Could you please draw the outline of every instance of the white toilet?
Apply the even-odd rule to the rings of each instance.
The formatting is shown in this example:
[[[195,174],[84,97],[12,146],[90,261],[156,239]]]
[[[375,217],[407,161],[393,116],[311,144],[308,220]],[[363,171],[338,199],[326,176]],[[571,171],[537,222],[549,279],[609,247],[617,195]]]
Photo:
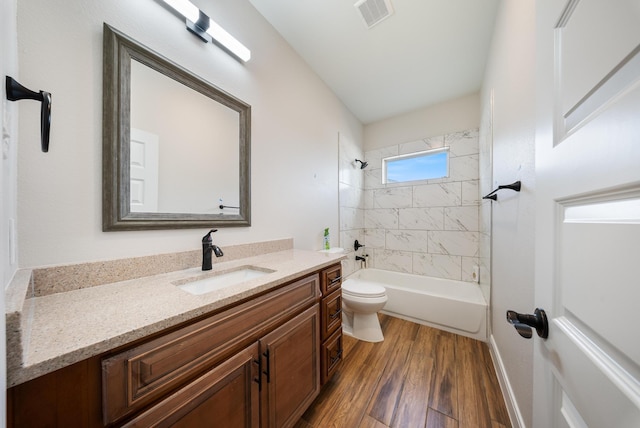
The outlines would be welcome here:
[[[343,328],[343,332],[360,340],[371,342],[379,342],[384,340],[377,314],[384,306],[387,301],[386,290],[382,285],[354,280],[347,280],[342,285]]]

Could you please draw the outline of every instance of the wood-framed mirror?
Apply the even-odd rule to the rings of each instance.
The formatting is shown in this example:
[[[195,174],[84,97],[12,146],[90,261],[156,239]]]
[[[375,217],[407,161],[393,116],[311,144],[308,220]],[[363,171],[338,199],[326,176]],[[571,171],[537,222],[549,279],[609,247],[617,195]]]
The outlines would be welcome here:
[[[251,106],[169,60],[108,25],[104,23],[103,82],[103,231],[250,226],[250,166]]]

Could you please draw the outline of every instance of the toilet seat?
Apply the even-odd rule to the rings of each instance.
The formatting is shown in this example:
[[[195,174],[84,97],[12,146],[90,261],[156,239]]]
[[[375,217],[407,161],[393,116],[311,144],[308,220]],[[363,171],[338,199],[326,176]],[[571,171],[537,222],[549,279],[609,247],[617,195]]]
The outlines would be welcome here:
[[[366,282],[359,282],[347,283],[350,281],[346,281],[342,285],[342,290],[343,294],[352,295],[350,296],[367,298],[384,297],[386,294],[386,290],[383,286]]]

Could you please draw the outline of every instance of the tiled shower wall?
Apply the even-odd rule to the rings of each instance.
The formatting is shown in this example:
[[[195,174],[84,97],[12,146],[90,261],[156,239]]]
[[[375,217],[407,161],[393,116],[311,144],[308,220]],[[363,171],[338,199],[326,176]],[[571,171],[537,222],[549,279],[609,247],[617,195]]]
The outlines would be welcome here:
[[[457,280],[474,281],[474,268],[479,265],[479,197],[478,130],[468,130],[365,152],[365,159],[370,165],[364,170],[359,170],[345,158],[342,162],[342,155],[348,156],[352,154],[341,145],[341,187],[340,191],[341,219],[341,246],[353,245],[350,237],[365,235],[361,240],[366,246],[357,253],[368,254],[368,266],[382,269]],[[390,156],[444,147],[450,147],[450,173],[449,178],[397,184],[381,184],[381,159]],[[342,181],[353,172],[364,175],[363,191],[358,188],[356,179]],[[354,255],[350,253],[349,262],[353,261]],[[359,264],[354,264],[353,269],[359,268]]]
[[[355,159],[364,160],[362,149],[352,141],[340,134],[339,143],[339,199],[340,211],[339,215],[340,227],[340,246],[348,252],[348,258],[342,261],[343,276],[347,276],[361,267],[361,263],[355,261],[354,240],[364,243],[365,236],[364,223],[364,178],[365,170],[361,170]],[[362,254],[366,247],[357,251],[358,255]]]

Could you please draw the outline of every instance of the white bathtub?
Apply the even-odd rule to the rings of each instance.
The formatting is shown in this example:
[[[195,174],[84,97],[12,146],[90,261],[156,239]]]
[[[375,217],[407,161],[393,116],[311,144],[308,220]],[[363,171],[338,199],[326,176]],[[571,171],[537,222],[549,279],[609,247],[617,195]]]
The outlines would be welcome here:
[[[380,284],[386,288],[388,300],[382,312],[394,316],[484,341],[486,342],[487,306],[479,286],[473,283],[422,276],[376,269],[362,269],[348,276],[346,281],[365,282]]]

